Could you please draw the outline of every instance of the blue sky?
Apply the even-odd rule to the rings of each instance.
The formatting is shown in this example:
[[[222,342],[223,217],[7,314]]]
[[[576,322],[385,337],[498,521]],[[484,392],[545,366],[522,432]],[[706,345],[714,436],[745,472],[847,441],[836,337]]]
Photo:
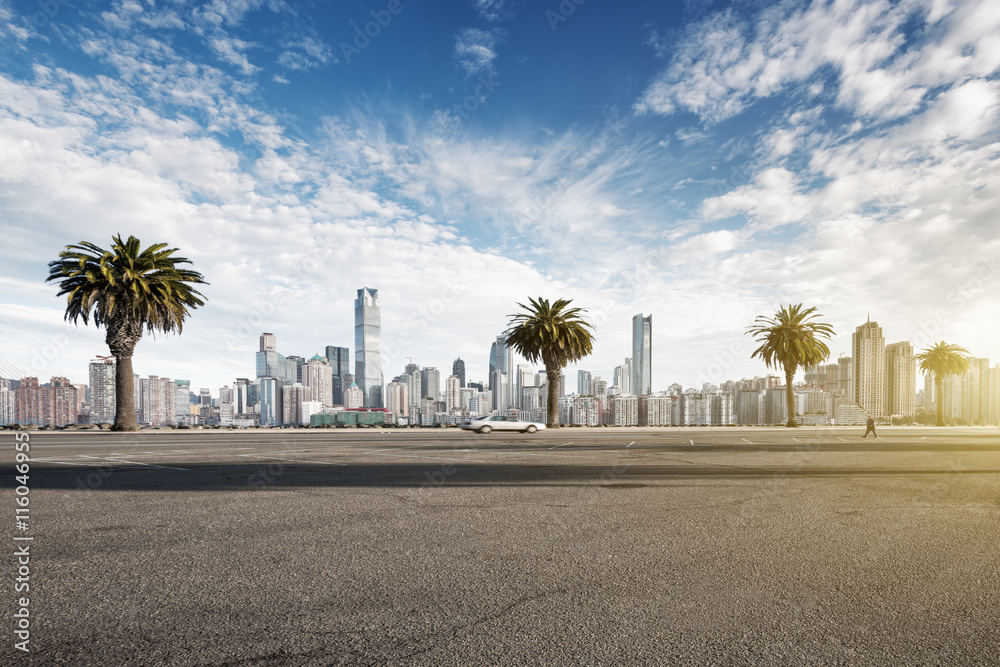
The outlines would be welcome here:
[[[442,4],[409,0],[343,3],[135,1],[113,3],[0,1],[0,356],[25,374],[85,381],[87,360],[106,351],[102,331],[66,325],[45,265],[67,244],[87,239],[105,246],[117,232],[178,247],[207,278],[208,305],[194,313],[182,336],[147,337],[137,346],[134,369],[215,389],[251,373],[259,332],[275,332],[281,352],[309,357],[331,344],[353,348],[353,300],[359,286],[377,287],[382,298],[386,380],[401,372],[407,360],[448,371],[455,356],[465,358],[470,379],[485,379],[490,343],[528,296],[566,297],[587,308],[598,327],[594,354],[579,366],[605,378],[629,354],[631,317],[653,313],[653,389],[764,374],[743,331],[755,318],[786,302],[814,304],[835,327],[834,355],[849,352],[851,332],[869,316],[882,324],[887,342],[949,340],[998,361],[1000,102],[1000,6],[984,1],[648,3],[466,1]]]

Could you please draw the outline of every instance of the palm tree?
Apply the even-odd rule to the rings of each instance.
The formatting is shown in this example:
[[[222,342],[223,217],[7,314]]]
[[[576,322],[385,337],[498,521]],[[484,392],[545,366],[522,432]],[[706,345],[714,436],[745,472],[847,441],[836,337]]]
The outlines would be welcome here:
[[[508,344],[531,363],[536,363],[540,358],[545,366],[548,385],[547,398],[547,428],[559,428],[558,387],[562,369],[570,362],[575,362],[591,353],[593,342],[592,325],[579,316],[586,311],[580,308],[566,308],[572,301],[561,299],[551,304],[540,297],[536,300],[529,297],[530,307],[520,303],[516,304],[525,311],[510,315],[509,327],[504,333]]]
[[[831,324],[812,321],[821,316],[814,307],[803,309],[802,304],[790,305],[777,308],[773,317],[758,316],[745,333],[752,334],[760,346],[752,353],[751,358],[758,357],[764,360],[766,365],[774,368],[783,367],[785,372],[788,419],[786,427],[796,427],[794,397],[792,381],[799,366],[805,367],[820,363],[829,357],[829,348],[820,338],[830,338],[834,333]]]
[[[921,371],[934,374],[935,390],[937,401],[937,413],[936,426],[944,426],[943,379],[948,376],[965,374],[969,370],[968,350],[960,346],[941,341],[914,356],[919,363]]]
[[[154,244],[142,251],[138,239],[130,235],[126,242],[117,234],[109,251],[89,242],[70,245],[59,254],[59,259],[49,263],[49,275],[46,281],[59,281],[59,296],[67,295],[66,319],[75,323],[81,317],[86,325],[92,315],[96,326],[106,328],[106,342],[116,360],[116,416],[112,431],[138,431],[135,414],[132,355],[145,327],[150,333],[180,331],[189,309],[204,305],[203,296],[189,283],[206,284],[201,273],[176,267],[180,264],[191,264],[188,259],[172,256],[177,248],[167,249],[165,243]]]

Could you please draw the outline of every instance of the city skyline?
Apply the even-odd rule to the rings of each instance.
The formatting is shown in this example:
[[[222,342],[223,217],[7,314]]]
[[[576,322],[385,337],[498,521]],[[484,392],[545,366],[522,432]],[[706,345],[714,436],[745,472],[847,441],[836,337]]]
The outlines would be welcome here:
[[[996,17],[987,1],[890,4],[784,2],[768,6],[679,3],[588,4],[554,24],[541,8],[503,2],[434,7],[410,4],[359,54],[340,49],[382,4],[314,8],[296,3],[81,7],[61,3],[40,22],[38,4],[0,0],[0,83],[6,91],[0,177],[2,317],[0,355],[24,376],[85,378],[87,360],[106,352],[103,329],[63,326],[64,303],[45,282],[47,264],[68,244],[86,240],[104,246],[117,232],[176,247],[205,275],[207,303],[188,319],[182,336],[145,337],[136,348],[135,370],[217,388],[242,376],[260,331],[278,331],[285,347],[309,357],[330,345],[353,347],[350,287],[369,284],[381,287],[384,373],[391,378],[409,357],[442,369],[461,356],[471,379],[488,377],[482,346],[504,330],[517,302],[536,296],[571,299],[596,319],[595,353],[580,366],[607,378],[629,353],[633,313],[656,313],[660,323],[652,363],[653,391],[675,381],[693,385],[717,366],[734,378],[762,374],[741,331],[755,318],[786,302],[815,306],[840,334],[833,349],[849,354],[849,335],[869,310],[884,324],[887,341],[911,341],[916,350],[943,339],[995,360],[1000,240],[992,213],[1000,208],[997,105]]]

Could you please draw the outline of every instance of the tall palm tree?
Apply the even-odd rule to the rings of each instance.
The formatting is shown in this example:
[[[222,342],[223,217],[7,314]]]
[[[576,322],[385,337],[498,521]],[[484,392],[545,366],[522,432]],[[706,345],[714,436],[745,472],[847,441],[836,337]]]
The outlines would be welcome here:
[[[926,349],[915,356],[921,370],[925,373],[933,373],[937,400],[937,413],[936,426],[944,426],[943,378],[948,376],[965,374],[968,370],[970,365],[968,359],[969,351],[963,347],[942,341]]]
[[[587,311],[580,308],[566,308],[572,301],[561,299],[551,304],[540,296],[538,300],[529,297],[530,307],[520,303],[516,304],[525,312],[512,314],[504,335],[508,344],[531,363],[536,363],[540,358],[545,366],[548,385],[547,398],[547,428],[559,428],[558,387],[562,369],[569,363],[581,359],[591,353],[593,342],[592,325],[580,316]]]
[[[751,358],[760,357],[768,367],[784,367],[786,383],[786,400],[788,415],[787,427],[796,427],[794,397],[792,382],[799,365],[804,367],[820,363],[829,357],[831,351],[821,338],[830,338],[834,333],[831,324],[812,321],[821,316],[814,306],[804,310],[802,304],[790,305],[777,308],[773,317],[758,316],[745,333],[751,334],[760,345],[752,354]]]
[[[118,235],[113,237],[111,249],[105,250],[90,242],[69,245],[59,255],[59,259],[49,263],[49,275],[46,281],[59,281],[59,296],[67,295],[66,320],[76,322],[81,317],[86,325],[92,315],[96,326],[106,328],[106,342],[116,360],[116,415],[113,431],[138,431],[135,414],[132,360],[134,349],[145,328],[151,333],[176,331],[180,333],[189,309],[204,305],[203,295],[190,284],[206,284],[201,273],[176,266],[191,263],[188,259],[172,256],[177,249],[166,249],[167,243],[156,243],[142,250],[138,239],[131,235],[125,242]]]

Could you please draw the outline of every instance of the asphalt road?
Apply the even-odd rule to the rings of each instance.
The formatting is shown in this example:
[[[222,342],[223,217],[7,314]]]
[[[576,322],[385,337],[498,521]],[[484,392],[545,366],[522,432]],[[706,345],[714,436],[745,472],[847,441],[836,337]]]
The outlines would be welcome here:
[[[995,429],[885,429],[879,440],[859,438],[864,429],[564,429],[529,435],[475,435],[449,430],[197,431],[30,433],[29,530],[4,522],[8,546],[15,536],[30,536],[30,654],[14,650],[16,556],[2,559],[4,624],[0,664],[145,665],[575,665],[579,664],[674,665],[761,664],[1000,665],[1000,433]],[[15,516],[14,432],[0,431],[0,484],[8,518]]]

